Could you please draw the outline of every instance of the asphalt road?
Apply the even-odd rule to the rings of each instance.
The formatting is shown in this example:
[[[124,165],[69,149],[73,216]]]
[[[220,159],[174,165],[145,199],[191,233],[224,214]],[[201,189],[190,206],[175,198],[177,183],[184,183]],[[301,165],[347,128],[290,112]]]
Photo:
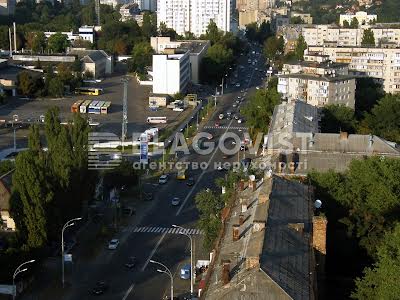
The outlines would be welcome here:
[[[179,275],[179,268],[189,261],[189,240],[184,236],[174,233],[166,233],[163,228],[170,228],[174,224],[189,228],[195,229],[199,214],[194,205],[194,197],[197,192],[207,188],[215,189],[215,179],[224,175],[225,171],[214,170],[214,163],[230,161],[237,161],[237,154],[225,160],[220,150],[216,149],[211,153],[203,156],[193,152],[181,158],[187,161],[200,163],[207,162],[210,167],[205,170],[191,170],[189,175],[195,177],[195,185],[191,187],[187,186],[185,181],[177,181],[172,174],[168,184],[153,186],[153,192],[155,193],[154,206],[142,220],[138,227],[157,228],[152,230],[141,230],[135,227],[125,227],[117,237],[121,242],[117,250],[107,250],[104,244],[104,249],[98,257],[90,262],[79,261],[79,252],[77,261],[70,272],[68,279],[71,284],[70,293],[61,299],[73,300],[80,299],[110,299],[127,300],[160,299],[169,293],[170,280],[166,274],[157,273],[157,267],[150,263],[150,259],[161,262],[170,268],[174,276],[175,296],[190,291],[190,280],[180,280]],[[226,132],[233,132],[243,137],[245,123],[239,125],[235,119],[230,120],[222,119],[219,127],[215,127],[216,118],[220,112],[234,111],[232,105],[238,96],[248,95],[254,92],[254,87],[261,84],[263,75],[265,76],[265,67],[263,73],[256,71],[255,68],[263,68],[264,62],[259,57],[256,65],[249,65],[246,57],[241,57],[241,64],[246,68],[238,70],[238,79],[229,81],[227,93],[218,99],[219,109],[214,118],[208,122],[206,131],[211,133],[215,142]],[[90,290],[98,280],[106,281],[110,287],[103,295],[95,296],[91,294]],[[196,259],[208,259],[208,254],[202,250],[202,237],[197,233],[194,237],[196,252]],[[138,265],[132,270],[125,269],[124,265],[132,255],[138,259]],[[171,205],[172,197],[180,197],[181,205],[176,207]],[[241,83],[240,87],[232,86],[232,81]],[[240,91],[252,86],[247,92]],[[239,152],[240,158],[243,157],[243,152]],[[253,59],[260,55],[252,55]]]

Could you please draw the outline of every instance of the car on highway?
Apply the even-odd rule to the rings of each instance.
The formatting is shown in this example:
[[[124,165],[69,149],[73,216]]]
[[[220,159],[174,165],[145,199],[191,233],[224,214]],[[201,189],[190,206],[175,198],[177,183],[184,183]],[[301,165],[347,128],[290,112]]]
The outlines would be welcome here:
[[[220,123],[219,122],[215,122],[215,127],[220,127]]]
[[[240,87],[240,83],[236,83],[236,87]]]
[[[192,177],[190,177],[187,181],[186,185],[189,186],[193,186],[195,182],[194,178]]]
[[[92,288],[92,294],[97,295],[101,295],[105,293],[108,289],[109,288],[108,284],[104,281],[97,281],[95,287]]]
[[[239,118],[238,114],[237,116],[236,114],[234,117],[235,120],[238,120]]]
[[[180,198],[176,197],[174,197],[171,201],[171,205],[174,206],[178,206],[179,205],[181,201],[180,202]]]
[[[238,104],[241,103],[241,99],[237,99],[235,102]]]
[[[244,120],[243,119],[239,119],[236,121],[240,124],[244,122]]]
[[[129,258],[129,259],[127,263],[125,265],[126,268],[131,269],[135,267],[137,263],[137,261],[136,257],[132,257],[134,256],[130,257]]]
[[[117,239],[113,239],[109,242],[108,247],[109,250],[114,250],[118,248],[119,242],[119,240]]]
[[[168,182],[169,176],[168,174],[163,174],[165,175],[161,175],[159,178],[159,179],[158,183],[161,184],[166,184]]]
[[[224,117],[224,114],[220,113],[222,114],[219,114],[219,118],[221,121]]]
[[[186,280],[190,279],[191,268],[190,264],[186,264],[183,266],[182,267],[180,271],[180,278]]]
[[[232,107],[235,108],[237,107],[237,104],[235,103],[233,103]]]

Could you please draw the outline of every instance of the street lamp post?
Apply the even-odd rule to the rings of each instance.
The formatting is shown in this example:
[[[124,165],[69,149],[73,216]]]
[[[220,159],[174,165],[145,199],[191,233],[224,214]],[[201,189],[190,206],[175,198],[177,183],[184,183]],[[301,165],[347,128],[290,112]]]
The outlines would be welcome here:
[[[70,220],[65,223],[62,229],[62,237],[61,243],[62,259],[62,286],[64,289],[64,233],[65,229],[74,225],[75,225],[74,221],[78,221],[82,219],[81,217],[77,217],[79,218],[74,218]]]
[[[172,225],[172,227],[180,229],[179,234],[184,235],[190,239],[190,245],[191,251],[190,249],[191,255],[191,265],[190,269],[191,289],[191,296],[193,295],[194,291],[194,281],[193,262],[194,253],[193,248],[193,239],[191,235],[186,233],[184,230],[186,229],[182,227],[177,225]]]
[[[27,261],[23,263],[17,267],[13,274],[13,281],[12,283],[14,288],[15,284],[15,279],[18,274],[23,272],[27,271],[27,268],[21,269],[21,268],[27,264],[35,262],[35,260],[31,260]],[[16,295],[16,293],[13,293],[13,299],[15,299]]]
[[[163,264],[159,262],[152,260],[151,260],[148,262],[162,266],[164,269],[165,270],[157,269],[157,272],[163,273],[167,274],[170,278],[171,284],[170,290],[171,296],[170,295],[171,299],[172,300],[174,295],[173,288],[173,276],[171,271]]]

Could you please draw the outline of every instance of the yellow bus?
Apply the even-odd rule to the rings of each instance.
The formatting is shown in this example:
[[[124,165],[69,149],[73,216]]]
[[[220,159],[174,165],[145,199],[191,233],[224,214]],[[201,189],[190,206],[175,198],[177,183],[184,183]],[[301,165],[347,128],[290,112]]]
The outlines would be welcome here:
[[[80,88],[76,88],[75,91],[76,94],[85,95],[90,95],[97,96],[103,93],[103,89],[101,88],[100,88],[82,87]]]

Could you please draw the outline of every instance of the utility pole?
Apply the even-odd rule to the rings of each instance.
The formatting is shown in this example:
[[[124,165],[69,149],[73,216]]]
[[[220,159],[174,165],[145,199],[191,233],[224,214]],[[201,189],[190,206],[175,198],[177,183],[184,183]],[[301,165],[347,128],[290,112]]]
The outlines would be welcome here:
[[[124,151],[124,143],[126,138],[127,132],[128,115],[127,110],[127,98],[128,78],[126,77],[122,79],[123,84],[124,84],[123,103],[123,107],[122,126],[121,140],[122,144],[122,154]]]
[[[100,26],[101,26],[100,10],[100,0],[95,0],[95,9],[97,20],[97,25]]]

